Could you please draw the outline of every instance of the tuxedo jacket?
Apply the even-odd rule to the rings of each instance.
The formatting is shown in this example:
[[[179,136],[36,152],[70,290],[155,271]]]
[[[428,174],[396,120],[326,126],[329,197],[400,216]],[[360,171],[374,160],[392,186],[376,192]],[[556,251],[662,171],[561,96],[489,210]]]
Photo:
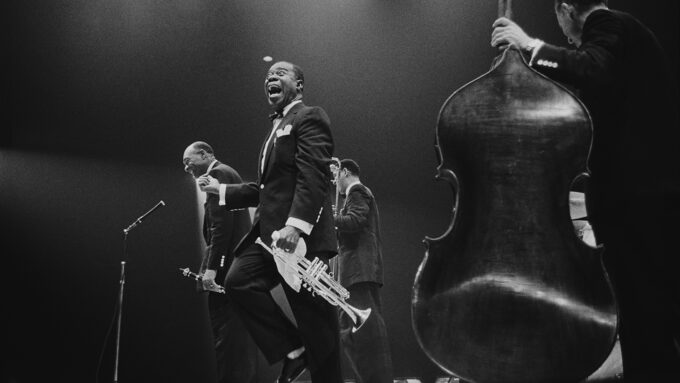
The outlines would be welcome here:
[[[227,184],[225,198],[226,208],[233,209],[257,206],[252,229],[238,246],[237,252],[252,244],[259,235],[265,243],[270,244],[272,232],[284,227],[289,217],[295,218],[313,225],[312,232],[302,235],[306,242],[308,253],[325,252],[333,255],[337,253],[337,244],[334,230],[329,189],[331,176],[329,166],[334,147],[329,119],[324,110],[319,107],[312,107],[299,103],[292,107],[279,123],[269,145],[267,139],[271,132],[269,128],[258,158],[258,181],[249,183]],[[263,153],[265,157],[264,171],[260,166]]]
[[[537,51],[532,63],[534,68],[553,79],[575,88],[592,116],[594,134],[589,165],[592,175],[590,183],[601,196],[599,203],[611,204],[612,209],[620,208],[619,200],[630,201],[633,197],[678,193],[680,186],[679,154],[680,146],[675,138],[678,134],[678,103],[677,82],[673,80],[665,54],[653,33],[630,14],[612,10],[596,10],[588,16],[583,27],[582,44],[578,49],[568,49],[546,44]]]
[[[239,240],[250,230],[251,226],[250,216],[247,209],[229,210],[219,206],[219,195],[208,193],[204,205],[203,235],[206,243],[206,251],[200,269],[201,274],[207,269],[217,270],[217,282],[223,280],[234,256],[234,249]],[[208,174],[216,179],[221,183],[237,183],[242,181],[238,173],[232,168],[224,164],[217,162]],[[202,291],[202,285],[199,281],[197,288]]]
[[[356,184],[350,188],[343,207],[335,218],[339,246],[338,265],[338,274],[340,283],[347,287],[360,282],[373,282],[383,285],[382,245],[380,233],[380,221],[378,207],[370,189],[362,184]]]

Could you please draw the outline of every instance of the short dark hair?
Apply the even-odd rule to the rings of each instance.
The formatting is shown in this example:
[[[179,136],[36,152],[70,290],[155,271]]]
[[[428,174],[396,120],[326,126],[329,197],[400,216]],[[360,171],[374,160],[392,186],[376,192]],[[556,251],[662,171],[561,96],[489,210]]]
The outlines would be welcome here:
[[[340,161],[340,169],[346,169],[352,174],[356,176],[360,176],[360,168],[359,166],[354,160],[350,159],[344,159]]]
[[[211,146],[205,142],[201,141],[195,141],[191,146],[196,150],[202,150],[207,153],[210,154],[214,154],[214,152]]]
[[[300,66],[297,65],[293,63],[289,63],[292,65],[293,71],[295,73],[296,79],[302,81],[304,84],[304,74]]]
[[[303,84],[300,90],[301,92],[304,88],[304,75],[303,71],[300,66],[288,61],[279,61],[274,65],[283,63],[288,64],[291,66],[294,75],[296,80],[300,81]]]
[[[560,3],[566,3],[572,5],[576,7],[578,11],[582,11],[591,7],[595,5],[603,5],[608,6],[608,0],[555,0],[555,8],[557,8]]]

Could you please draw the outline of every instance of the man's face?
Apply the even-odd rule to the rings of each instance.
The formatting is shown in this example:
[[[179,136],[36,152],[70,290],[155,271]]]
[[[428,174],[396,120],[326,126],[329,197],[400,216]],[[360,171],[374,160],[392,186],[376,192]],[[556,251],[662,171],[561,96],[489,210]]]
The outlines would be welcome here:
[[[273,65],[269,70],[266,76],[264,84],[265,94],[272,109],[281,111],[288,104],[296,99],[301,98],[302,82],[297,79],[292,64],[285,62],[280,62]]]
[[[206,172],[211,161],[209,161],[208,156],[203,150],[197,150],[192,147],[190,147],[185,150],[183,157],[184,170],[195,178],[197,178],[202,175]]]
[[[337,186],[342,193],[344,193],[346,189],[349,184],[348,176],[348,172],[347,169],[340,169],[338,170],[337,181]]]

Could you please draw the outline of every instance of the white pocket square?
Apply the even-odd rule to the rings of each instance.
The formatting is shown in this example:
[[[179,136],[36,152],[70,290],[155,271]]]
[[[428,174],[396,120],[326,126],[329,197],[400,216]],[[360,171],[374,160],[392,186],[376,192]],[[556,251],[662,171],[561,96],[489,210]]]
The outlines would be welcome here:
[[[289,135],[292,129],[292,125],[291,124],[287,124],[283,129],[279,129],[276,131],[276,135],[278,139],[279,137]]]

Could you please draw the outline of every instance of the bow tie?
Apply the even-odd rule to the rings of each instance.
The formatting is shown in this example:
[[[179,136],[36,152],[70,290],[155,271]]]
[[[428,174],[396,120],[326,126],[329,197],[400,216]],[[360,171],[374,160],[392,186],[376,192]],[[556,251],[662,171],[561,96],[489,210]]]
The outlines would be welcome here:
[[[282,112],[274,112],[269,115],[269,119],[272,121],[275,121],[273,120],[283,118]]]

